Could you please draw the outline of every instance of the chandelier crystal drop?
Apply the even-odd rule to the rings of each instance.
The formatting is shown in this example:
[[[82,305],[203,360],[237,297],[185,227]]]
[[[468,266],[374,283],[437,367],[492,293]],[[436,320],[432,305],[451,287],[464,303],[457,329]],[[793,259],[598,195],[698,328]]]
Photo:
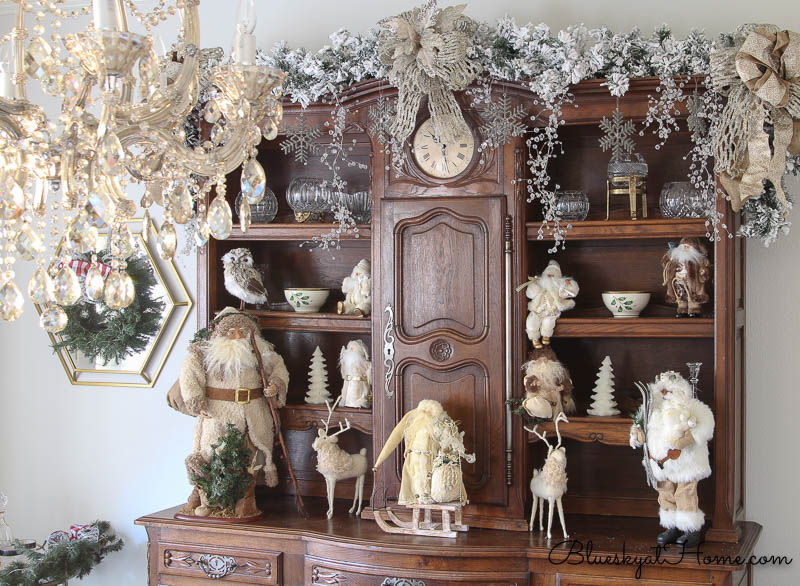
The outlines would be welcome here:
[[[255,1],[242,0],[236,13],[232,62],[210,68],[207,74],[209,99],[200,112],[209,132],[199,146],[188,147],[184,123],[200,97],[201,62],[222,51],[199,49],[199,0],[161,0],[146,12],[132,0],[93,0],[85,7],[48,0],[16,0],[16,23],[0,41],[0,248],[0,316],[12,322],[23,310],[22,294],[14,281],[16,259],[35,262],[37,266],[28,284],[28,296],[40,306],[40,325],[50,333],[62,330],[68,319],[62,307],[76,303],[83,295],[114,308],[127,307],[135,298],[135,286],[123,267],[137,249],[129,226],[131,219],[142,217],[143,238],[154,235],[152,217],[163,216],[164,222],[156,238],[163,259],[172,259],[178,246],[175,224],[189,224],[196,245],[205,245],[209,238],[226,239],[233,231],[233,214],[226,198],[225,176],[244,163],[240,180],[244,204],[239,211],[241,229],[250,227],[249,204],[259,203],[266,190],[266,173],[254,157],[261,138],[275,139],[282,118],[281,91],[284,73],[255,63]],[[166,48],[156,29],[163,21],[181,19],[177,42]],[[35,104],[27,99],[27,78],[38,84],[52,104]],[[110,266],[102,270],[95,255],[100,247],[110,252]],[[94,258],[87,270],[81,254]]]

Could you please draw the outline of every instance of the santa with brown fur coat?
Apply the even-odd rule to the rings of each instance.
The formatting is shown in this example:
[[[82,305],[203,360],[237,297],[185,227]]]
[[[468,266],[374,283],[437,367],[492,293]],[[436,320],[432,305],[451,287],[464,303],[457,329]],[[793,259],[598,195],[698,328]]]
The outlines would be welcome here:
[[[677,246],[672,246],[662,259],[663,275],[663,285],[667,286],[666,302],[677,304],[677,317],[699,317],[702,313],[702,306],[709,301],[708,284],[711,280],[711,266],[706,245],[696,238],[682,238]]]
[[[211,459],[212,447],[226,432],[228,424],[232,424],[243,433],[255,449],[263,454],[265,461],[263,468],[267,486],[275,486],[278,482],[277,472],[272,456],[274,433],[274,424],[266,397],[272,397],[276,407],[285,406],[289,375],[282,358],[261,335],[257,324],[252,318],[229,307],[221,311],[209,340],[191,344],[180,371],[180,391],[188,413],[197,416],[192,453],[185,459],[190,481],[198,474],[201,465]],[[197,516],[208,516],[211,512],[201,491],[196,488],[188,504]],[[237,506],[237,517],[256,513],[254,493],[251,489],[244,498],[253,501]],[[268,387],[262,390],[262,378],[252,346],[251,337],[253,331],[262,358]]]

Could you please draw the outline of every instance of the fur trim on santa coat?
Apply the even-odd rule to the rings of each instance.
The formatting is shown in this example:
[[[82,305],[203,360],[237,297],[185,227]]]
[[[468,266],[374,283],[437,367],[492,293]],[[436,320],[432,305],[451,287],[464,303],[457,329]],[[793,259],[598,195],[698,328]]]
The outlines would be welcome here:
[[[661,468],[652,459],[649,463],[655,479],[659,481],[684,482],[699,481],[712,475],[709,459],[708,443],[714,435],[714,416],[709,407],[697,399],[688,398],[683,403],[697,424],[690,429],[694,442],[682,450],[678,458],[666,460]],[[668,411],[672,401],[664,400],[655,404],[647,429],[647,444],[650,455],[657,460],[665,458],[673,447],[676,431],[675,425],[670,421]]]

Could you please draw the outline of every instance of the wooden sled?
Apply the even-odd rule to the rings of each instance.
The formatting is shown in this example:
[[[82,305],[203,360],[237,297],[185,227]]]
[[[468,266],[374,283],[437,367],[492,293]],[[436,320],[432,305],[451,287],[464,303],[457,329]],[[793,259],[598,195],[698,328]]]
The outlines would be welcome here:
[[[419,504],[405,506],[412,510],[412,521],[405,521],[399,518],[390,508],[374,510],[374,518],[381,529],[388,533],[431,536],[436,537],[455,538],[459,532],[466,532],[470,528],[462,523],[462,503],[436,503],[434,504]],[[442,523],[432,521],[432,511],[437,511],[441,513]]]

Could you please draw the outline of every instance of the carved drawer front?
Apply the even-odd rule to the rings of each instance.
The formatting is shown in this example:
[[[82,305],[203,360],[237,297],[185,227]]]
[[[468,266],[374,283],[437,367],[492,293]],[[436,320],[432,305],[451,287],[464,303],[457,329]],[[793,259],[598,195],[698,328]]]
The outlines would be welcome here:
[[[276,585],[281,584],[281,552],[213,547],[195,546],[191,545],[162,543],[160,547],[160,573],[236,583]]]
[[[702,584],[711,584],[711,582],[688,582],[678,581],[669,578],[661,579],[648,579],[643,577],[639,579],[608,576],[576,575],[557,573],[555,582],[557,586],[669,586],[686,586]]]
[[[306,556],[305,570],[306,582],[312,586],[329,586],[333,585],[356,586],[446,586],[450,584],[461,586],[527,586],[529,582],[527,574],[504,576],[494,572],[458,572],[432,571],[410,567],[406,569],[344,564],[339,562]],[[409,566],[414,566],[413,560],[409,560]]]

